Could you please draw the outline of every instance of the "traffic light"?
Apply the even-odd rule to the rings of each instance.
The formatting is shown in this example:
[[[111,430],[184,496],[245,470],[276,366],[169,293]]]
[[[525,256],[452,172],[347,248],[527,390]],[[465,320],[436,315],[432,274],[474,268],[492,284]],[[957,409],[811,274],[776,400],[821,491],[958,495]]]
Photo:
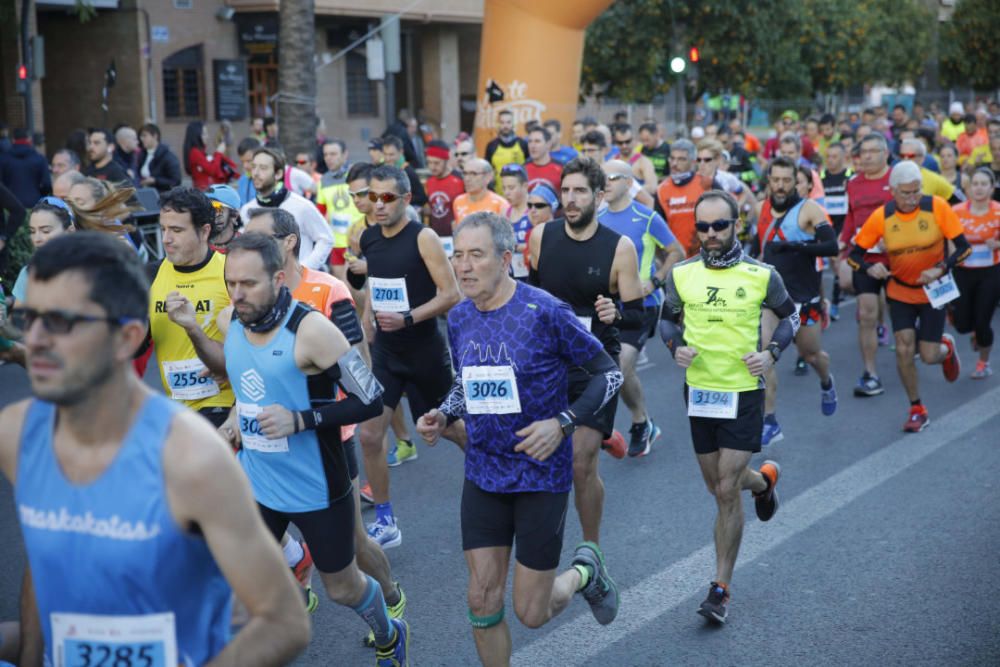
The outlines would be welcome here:
[[[699,62],[700,57],[700,53],[698,47],[692,46],[689,50],[689,63],[695,64]]]
[[[678,74],[682,74],[686,68],[687,64],[683,57],[677,56],[672,58],[670,62],[670,68],[673,73]]]
[[[28,70],[25,64],[18,64],[16,71],[16,84],[15,89],[17,94],[26,95],[28,84]]]

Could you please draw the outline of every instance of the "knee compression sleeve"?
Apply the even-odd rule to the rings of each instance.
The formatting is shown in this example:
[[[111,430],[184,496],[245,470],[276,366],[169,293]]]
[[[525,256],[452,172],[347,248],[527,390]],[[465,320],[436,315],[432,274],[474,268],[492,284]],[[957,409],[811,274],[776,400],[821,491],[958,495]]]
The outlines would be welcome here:
[[[481,629],[487,629],[497,625],[504,620],[505,608],[501,607],[499,611],[491,615],[485,616],[478,616],[473,613],[471,608],[468,613],[468,617],[471,624],[474,628]]]

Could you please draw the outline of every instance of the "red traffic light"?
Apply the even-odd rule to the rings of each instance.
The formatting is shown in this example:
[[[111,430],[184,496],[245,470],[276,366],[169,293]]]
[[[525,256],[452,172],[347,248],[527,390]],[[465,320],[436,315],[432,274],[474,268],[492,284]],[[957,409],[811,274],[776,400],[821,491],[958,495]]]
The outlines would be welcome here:
[[[692,46],[689,51],[689,62],[694,63],[698,63],[700,58],[700,53],[698,47]]]
[[[25,64],[20,64],[17,69],[17,76],[18,80],[22,81],[26,81],[28,77],[27,68]]]

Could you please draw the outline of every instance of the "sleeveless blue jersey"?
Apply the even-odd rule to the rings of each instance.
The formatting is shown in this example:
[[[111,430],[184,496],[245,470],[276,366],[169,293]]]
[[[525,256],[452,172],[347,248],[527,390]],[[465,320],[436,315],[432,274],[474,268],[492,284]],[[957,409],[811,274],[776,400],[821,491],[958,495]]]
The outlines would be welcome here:
[[[343,484],[331,484],[329,475],[342,469],[330,452],[330,448],[322,446],[315,431],[305,431],[277,440],[269,440],[260,433],[256,416],[263,407],[276,404],[295,412],[311,409],[308,378],[296,365],[294,355],[295,333],[286,326],[290,318],[297,310],[298,302],[294,301],[277,332],[265,345],[257,346],[248,341],[244,328],[236,317],[232,319],[224,345],[227,372],[234,389],[242,442],[238,458],[250,482],[257,502],[278,512],[301,513],[325,509],[342,495]]]
[[[96,480],[81,485],[65,478],[54,452],[55,405],[35,400],[29,407],[22,431],[15,492],[45,642],[46,664],[116,664],[132,664],[165,667],[203,665],[221,651],[229,640],[231,591],[203,539],[180,530],[169,510],[163,472],[163,447],[173,416],[181,407],[159,395],[147,397],[113,461]]]

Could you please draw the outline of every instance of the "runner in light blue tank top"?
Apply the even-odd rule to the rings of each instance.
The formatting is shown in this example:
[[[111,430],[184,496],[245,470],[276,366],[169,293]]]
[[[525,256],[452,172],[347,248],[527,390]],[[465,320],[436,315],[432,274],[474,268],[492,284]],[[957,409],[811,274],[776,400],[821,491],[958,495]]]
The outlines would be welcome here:
[[[21,435],[15,497],[34,582],[35,596],[44,635],[47,664],[98,664],[103,657],[110,663],[153,666],[202,665],[223,649],[229,639],[231,591],[202,537],[185,534],[170,515],[163,473],[163,444],[178,405],[159,395],[146,398],[116,457],[99,478],[87,484],[72,484],[62,472],[53,450],[55,405],[37,400],[29,407]],[[124,488],[130,489],[127,503],[121,495]]]

